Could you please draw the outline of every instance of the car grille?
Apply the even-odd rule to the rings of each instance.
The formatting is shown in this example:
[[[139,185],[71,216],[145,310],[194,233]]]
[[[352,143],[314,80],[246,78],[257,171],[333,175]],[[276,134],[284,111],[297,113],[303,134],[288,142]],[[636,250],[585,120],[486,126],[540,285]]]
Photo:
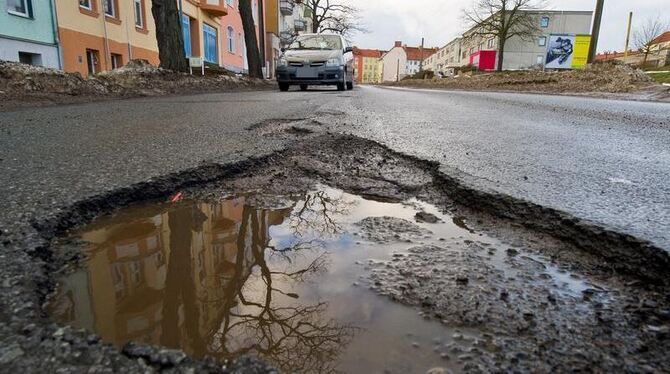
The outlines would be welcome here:
[[[327,63],[324,61],[314,61],[309,64],[313,67],[320,67],[325,65]]]
[[[298,67],[302,67],[303,65],[303,63],[301,62],[289,62],[290,67],[291,66]]]

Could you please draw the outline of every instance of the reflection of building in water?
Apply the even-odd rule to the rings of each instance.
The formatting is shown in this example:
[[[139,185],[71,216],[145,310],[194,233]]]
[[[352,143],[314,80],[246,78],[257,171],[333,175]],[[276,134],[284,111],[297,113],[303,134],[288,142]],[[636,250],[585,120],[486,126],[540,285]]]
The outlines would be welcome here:
[[[144,218],[127,223],[113,225],[83,234],[82,239],[90,244],[87,250],[89,268],[72,274],[61,283],[61,290],[53,305],[54,311],[61,321],[96,331],[107,341],[123,344],[131,340],[182,348],[190,353],[198,355],[208,353],[212,338],[218,329],[227,307],[235,307],[223,302],[228,291],[236,292],[239,287],[229,288],[230,283],[243,284],[255,265],[253,248],[265,248],[270,241],[269,226],[281,224],[292,209],[269,211],[245,207],[245,198],[239,198],[214,204],[180,205],[160,213],[150,213]]]

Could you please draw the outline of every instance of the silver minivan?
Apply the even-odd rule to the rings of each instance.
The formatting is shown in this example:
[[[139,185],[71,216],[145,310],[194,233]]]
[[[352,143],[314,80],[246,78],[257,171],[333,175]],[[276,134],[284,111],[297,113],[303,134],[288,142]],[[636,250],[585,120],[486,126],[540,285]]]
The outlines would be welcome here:
[[[291,85],[298,85],[303,91],[307,89],[309,85],[335,85],[339,91],[350,90],[354,87],[355,68],[352,48],[341,35],[331,34],[305,34],[297,36],[294,40],[283,52],[277,63],[276,76],[281,91],[288,91]]]

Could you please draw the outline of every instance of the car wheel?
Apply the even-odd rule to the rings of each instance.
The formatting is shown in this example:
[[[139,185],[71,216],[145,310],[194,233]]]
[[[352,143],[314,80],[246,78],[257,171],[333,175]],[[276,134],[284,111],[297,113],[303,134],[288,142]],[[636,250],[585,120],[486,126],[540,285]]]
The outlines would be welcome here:
[[[300,86],[301,91],[306,91],[308,87],[308,85],[303,84],[301,85]]]
[[[352,82],[347,82],[346,86],[347,90],[353,90],[354,86],[354,81],[350,81]]]
[[[337,90],[340,91],[345,91],[346,87],[345,83],[343,81],[342,83],[338,83],[337,86]]]
[[[285,83],[279,83],[279,88],[281,92],[285,92],[289,90],[290,86],[289,84]]]

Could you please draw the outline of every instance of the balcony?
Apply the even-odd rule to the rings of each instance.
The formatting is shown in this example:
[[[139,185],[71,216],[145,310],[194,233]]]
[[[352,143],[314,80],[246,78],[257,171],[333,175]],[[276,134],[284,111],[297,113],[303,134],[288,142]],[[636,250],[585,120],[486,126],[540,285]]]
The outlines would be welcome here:
[[[297,32],[306,30],[306,21],[303,19],[295,19],[294,21],[294,25],[295,29]]]
[[[292,43],[295,38],[295,34],[293,32],[289,31],[281,31],[279,37],[280,35],[280,40],[281,44],[286,45]]]
[[[291,15],[293,14],[294,6],[295,3],[294,0],[280,0],[280,10],[281,14],[286,16]]]
[[[224,0],[200,0],[200,8],[204,11],[208,13],[213,17],[222,17],[228,14],[227,8]]]

